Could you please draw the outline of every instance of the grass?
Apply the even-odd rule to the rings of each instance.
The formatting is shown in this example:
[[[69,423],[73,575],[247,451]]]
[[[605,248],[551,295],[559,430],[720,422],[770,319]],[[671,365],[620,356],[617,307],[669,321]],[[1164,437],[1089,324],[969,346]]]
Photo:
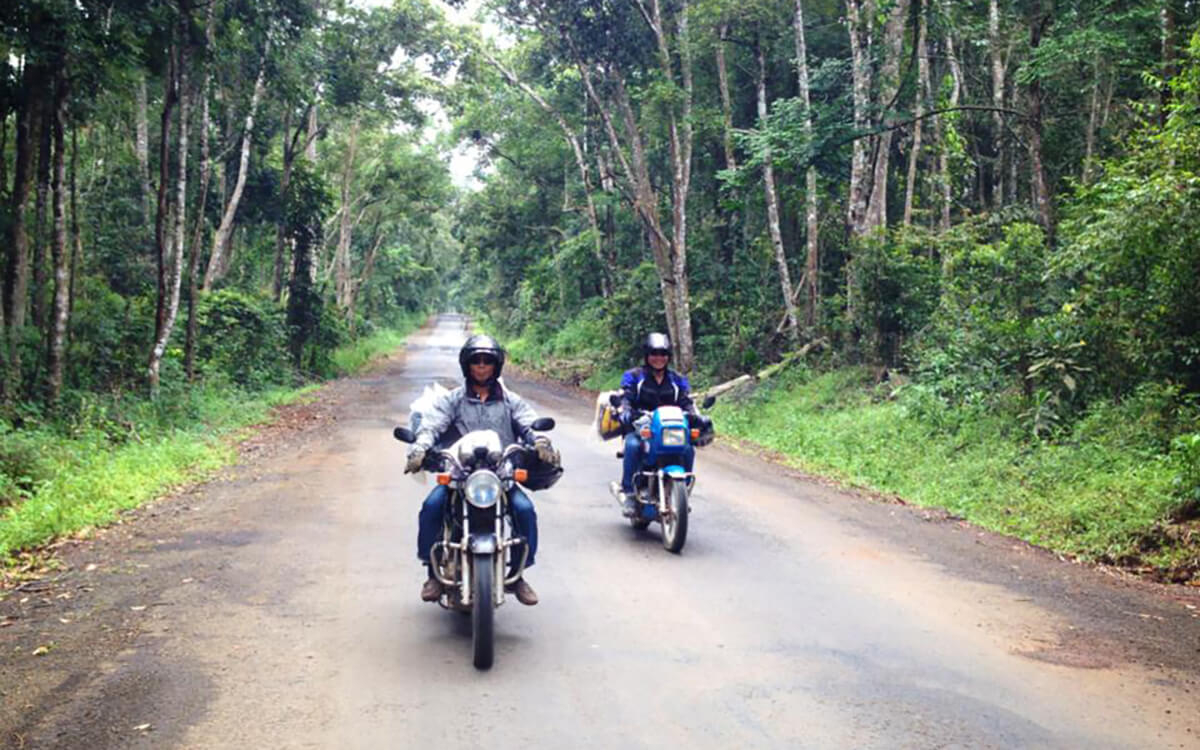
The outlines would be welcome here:
[[[422,314],[413,314],[402,319],[392,328],[380,330],[340,348],[333,353],[332,359],[339,373],[348,374],[357,372],[370,362],[399,348],[410,333],[421,325],[426,316]]]
[[[0,561],[12,564],[15,555],[61,537],[113,522],[123,510],[136,507],[186,484],[204,480],[237,458],[231,436],[268,418],[272,407],[308,398],[318,385],[249,393],[230,388],[198,387],[155,402],[136,399],[85,409],[74,423],[0,432],[0,491]],[[395,350],[420,320],[413,320],[400,330],[380,331],[336,352],[333,357],[341,372],[355,373],[375,358]]]
[[[789,463],[811,473],[830,476],[923,506],[943,508],[982,527],[1021,538],[1055,551],[1087,559],[1171,569],[1195,567],[1197,548],[1184,544],[1149,542],[1180,506],[1177,490],[1181,467],[1170,451],[1156,450],[1148,439],[1130,442],[1125,432],[1129,423],[1105,414],[1079,422],[1075,431],[1053,443],[1030,440],[1015,417],[942,407],[944,412],[931,419],[929,406],[901,393],[896,399],[882,399],[870,388],[863,371],[842,370],[767,388],[743,400],[726,399],[712,410],[718,430],[784,455]]]

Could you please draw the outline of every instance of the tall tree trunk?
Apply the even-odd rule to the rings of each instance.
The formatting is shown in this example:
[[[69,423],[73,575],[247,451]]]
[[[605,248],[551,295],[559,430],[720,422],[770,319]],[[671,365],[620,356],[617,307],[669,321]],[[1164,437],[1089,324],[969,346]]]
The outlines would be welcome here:
[[[165,304],[170,252],[169,203],[171,120],[173,110],[177,102],[176,76],[177,50],[172,42],[167,70],[164,76],[165,86],[162,111],[160,118],[159,170],[156,203],[155,234],[156,269],[156,292],[155,341],[157,341],[165,312]],[[150,373],[152,390],[156,385],[156,372]]]
[[[535,90],[485,49],[481,48],[481,52],[488,61],[510,84],[523,92],[545,112],[554,118],[572,151],[584,193],[586,215],[593,234],[593,254],[601,270],[601,286],[602,296],[606,298],[611,295],[612,285],[617,273],[614,260],[604,254],[603,235],[600,225],[594,199],[594,189],[588,161],[580,138],[561,112],[552,106]],[[564,184],[564,199],[568,195]]]
[[[765,193],[769,232],[780,280],[789,338],[795,343],[799,341],[799,326],[786,254],[780,224],[779,202],[775,182],[772,153],[769,145],[764,145],[761,157],[763,164],[763,181]],[[766,97],[766,61],[760,32],[755,44],[755,49],[757,61],[756,94],[757,111],[760,130],[766,130],[768,111]]]
[[[721,102],[723,127],[722,140],[726,169],[733,170],[737,168],[737,161],[733,143],[733,127],[732,108],[726,59],[725,48],[728,37],[729,27],[728,22],[721,22],[718,28],[718,40],[715,50],[715,58],[718,76],[718,85]]]
[[[1047,233],[1048,238],[1053,242],[1054,230],[1053,209],[1044,165],[1042,135],[1043,128],[1042,117],[1043,94],[1040,79],[1035,76],[1028,85],[1027,97],[1029,102],[1028,131],[1031,179],[1031,195],[1034,207],[1039,223]],[[1045,29],[1051,19],[1050,12],[1044,12],[1039,1],[1030,22],[1030,48],[1035,53],[1039,46]]]
[[[992,105],[995,109],[992,114],[993,124],[993,148],[995,156],[991,172],[992,177],[991,194],[993,207],[999,208],[1004,202],[1004,170],[1005,160],[1003,115],[999,110],[1003,108],[1005,97],[1005,68],[1001,30],[999,0],[989,0],[988,19],[988,32],[990,67],[992,90]]]
[[[21,335],[25,325],[29,278],[29,253],[26,215],[32,190],[33,156],[38,140],[38,101],[44,94],[47,76],[42,68],[27,63],[22,75],[22,86],[20,104],[16,116],[16,127],[13,187],[10,200],[11,212],[4,280],[4,318],[6,326],[7,368],[3,382],[5,398],[10,400],[18,397],[21,383]]]
[[[6,189],[8,185],[8,162],[7,158],[8,134],[7,123],[10,110],[8,106],[9,100],[6,98],[0,102],[0,189]],[[2,322],[2,315],[0,315],[0,322]]]
[[[938,162],[939,184],[941,195],[941,215],[939,227],[943,230],[949,229],[951,225],[951,210],[953,202],[953,188],[949,162],[949,153],[943,118],[934,119],[939,143],[939,157]],[[963,86],[963,76],[957,56],[952,32],[947,29],[945,39],[946,50],[951,78],[950,108],[958,107],[962,94]],[[943,0],[943,12],[945,12],[945,0]]]
[[[203,291],[209,291],[215,282],[223,276],[227,267],[229,247],[233,231],[235,215],[241,199],[247,177],[249,157],[251,149],[256,111],[265,90],[265,74],[269,44],[264,50],[259,67],[243,129],[238,174],[232,191],[225,206],[220,224],[214,234],[209,261],[202,286]]]
[[[891,118],[890,112],[894,106],[900,83],[899,72],[903,44],[904,30],[909,0],[897,0],[889,13],[884,33],[883,54],[879,78],[880,126],[886,126]],[[887,225],[888,180],[893,130],[887,128],[877,137],[871,190],[865,222],[867,232],[885,229]]]
[[[1175,0],[1161,0],[1160,14],[1161,40],[1162,78],[1163,83],[1160,89],[1159,124],[1160,128],[1165,126],[1171,99],[1171,89],[1169,83],[1178,73],[1178,45],[1176,12],[1174,6]]]
[[[310,108],[308,112],[308,125],[306,146],[304,151],[306,159],[311,162],[315,162],[317,158],[316,141],[319,134],[318,117],[318,107],[315,102]]]
[[[189,135],[190,95],[188,88],[189,43],[187,26],[190,22],[190,5],[186,2],[180,2],[180,22],[177,64],[175,74],[179,105],[178,169],[175,204],[172,214],[170,249],[160,272],[160,295],[157,306],[155,340],[148,365],[148,377],[151,391],[155,392],[159,385],[161,360],[165,353],[178,314],[185,243],[188,145]]]
[[[688,27],[689,2],[681,0],[676,12],[676,39],[682,88],[682,102],[678,115],[673,109],[670,119],[670,151],[672,166],[673,264],[675,283],[673,290],[678,339],[673,342],[677,355],[676,364],[683,372],[690,372],[694,363],[693,339],[691,327],[687,269],[687,234],[688,222],[687,203],[690,191],[691,163],[693,140],[692,108],[693,86]],[[653,0],[653,29],[658,42],[660,63],[666,76],[672,76],[673,68],[659,0]]]
[[[923,4],[918,10],[917,60],[918,68],[918,79],[915,106],[912,143],[908,161],[903,221],[904,226],[910,226],[912,222],[918,163],[922,146],[924,117],[930,85],[927,42],[926,13]]]
[[[284,278],[284,269],[286,250],[286,219],[281,215],[276,224],[275,252],[274,265],[272,277],[272,296],[277,303],[281,300]],[[295,154],[296,142],[291,133],[291,108],[287,107],[281,133],[282,153],[282,172],[279,191],[281,198],[286,195],[291,176]]]
[[[78,159],[78,126],[73,126],[72,131],[72,142],[69,191],[70,203],[72,246],[71,257],[69,263],[69,283],[67,312],[68,320],[68,325],[66,333],[66,344],[69,353],[72,339],[72,333],[71,322],[73,317],[76,294],[76,282],[79,275],[82,271],[82,236],[78,213],[78,175],[77,171]]]
[[[138,174],[141,184],[141,206],[144,224],[148,227],[150,223],[150,209],[152,192],[150,178],[147,85],[144,73],[139,73],[136,93],[135,132],[135,153],[138,164]]]
[[[686,205],[690,181],[692,138],[691,112],[692,78],[690,54],[687,41],[687,5],[686,1],[676,9],[682,83],[680,103],[668,113],[671,177],[672,232],[669,237],[663,229],[659,214],[657,192],[650,175],[645,146],[618,61],[608,61],[606,68],[615,108],[621,121],[627,146],[623,146],[611,113],[592,82],[592,69],[580,54],[567,30],[563,30],[565,40],[571,47],[587,93],[601,118],[613,152],[626,178],[626,197],[642,224],[658,273],[665,314],[675,353],[675,365],[684,372],[690,371],[694,358],[687,279]],[[656,38],[659,61],[666,79],[674,81],[668,42],[657,0],[648,7],[640,0],[636,4]]]
[[[802,285],[806,289],[805,314],[805,326],[811,330],[817,325],[819,312],[819,223],[816,167],[811,165],[806,169],[805,192],[806,255],[805,273]],[[810,85],[807,61],[807,48],[804,28],[803,5],[804,0],[795,0],[794,31],[797,71],[798,93],[803,110],[803,133],[810,149],[813,137],[813,120],[810,96]]]
[[[1101,79],[1102,75],[1099,63],[1093,66],[1094,76],[1089,99],[1088,118],[1085,133],[1085,151],[1080,178],[1083,185],[1087,185],[1091,183],[1095,149],[1096,135],[1100,119],[1101,93]]]
[[[54,287],[47,353],[47,403],[53,405],[59,401],[62,389],[70,300],[70,270],[66,223],[65,132],[69,84],[64,69],[57,70],[53,114],[53,235],[52,246]]]
[[[351,189],[358,142],[359,119],[356,115],[351,124],[343,167],[341,190],[341,207],[339,227],[339,237],[335,252],[334,265],[335,296],[338,305],[345,315],[348,321],[352,323],[354,311],[350,306],[351,266],[350,250],[352,235],[352,196]]]
[[[294,169],[296,159],[308,154],[318,134],[315,124],[315,115],[316,105],[315,101],[307,106],[302,122],[290,133],[290,111],[286,117],[282,135],[283,147],[283,166],[279,192],[281,199],[286,196]],[[285,272],[288,268],[287,253],[290,243],[287,233],[286,220],[281,216],[277,223],[275,262],[273,277],[273,295],[277,303],[281,298],[285,283]],[[303,135],[305,140],[300,140]]]
[[[865,135],[870,126],[870,94],[872,86],[872,69],[870,55],[870,27],[875,11],[875,0],[846,0],[848,30],[851,50],[852,81],[853,124],[856,137],[852,145],[852,154],[848,190],[848,214],[847,221],[852,237],[861,237],[867,230],[867,205],[870,192],[868,161],[871,146],[870,141]],[[848,273],[851,266],[848,262]]]
[[[720,96],[722,113],[722,144],[726,170],[736,170],[738,166],[736,153],[734,147],[732,105],[726,56],[726,47],[729,30],[729,22],[722,21],[718,26],[718,39],[715,49],[715,59],[718,76],[718,88]],[[719,225],[721,254],[722,261],[727,268],[732,267],[734,256],[734,234],[741,223],[740,212],[734,210],[728,213],[728,218]]]
[[[48,287],[48,269],[49,247],[52,241],[52,229],[47,229],[47,216],[50,211],[52,170],[54,156],[52,152],[55,119],[57,115],[54,102],[50,100],[42,100],[42,106],[37,116],[40,120],[38,144],[38,161],[35,198],[33,243],[31,263],[32,280],[30,296],[30,318],[32,326],[46,333],[46,307]],[[51,87],[56,86],[58,75],[56,71]]]
[[[292,231],[293,251],[293,265],[287,301],[287,323],[289,331],[289,347],[294,365],[298,370],[302,369],[303,351],[313,332],[319,312],[316,308],[319,300],[313,290],[313,245],[320,240],[320,220],[311,220],[308,224],[294,227]]]
[[[210,101],[212,72],[209,64],[205,63],[202,84],[200,88],[201,108],[199,131],[199,197],[195,214],[194,226],[188,259],[188,289],[184,357],[184,367],[188,383],[195,381],[195,351],[197,330],[197,307],[200,290],[199,273],[204,231],[207,225],[205,215],[208,190],[212,172],[210,152]],[[209,3],[206,16],[206,50],[213,50],[214,32],[214,3]]]

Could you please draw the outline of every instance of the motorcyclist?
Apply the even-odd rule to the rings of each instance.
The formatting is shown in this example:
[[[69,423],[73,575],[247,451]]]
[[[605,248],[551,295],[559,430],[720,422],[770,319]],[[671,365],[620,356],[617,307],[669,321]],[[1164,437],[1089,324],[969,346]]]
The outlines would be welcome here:
[[[633,476],[639,470],[642,451],[642,440],[637,430],[632,429],[638,412],[649,412],[660,406],[676,405],[690,416],[699,416],[690,394],[689,382],[685,376],[668,368],[671,355],[671,343],[667,334],[653,331],[645,337],[642,347],[643,365],[623,373],[621,384],[622,395],[618,411],[619,419],[626,430],[621,487],[622,514],[632,518],[637,512],[637,504],[634,498]],[[682,456],[683,467],[690,472],[694,461],[694,448],[689,442]]]
[[[495,339],[486,335],[474,335],[467,340],[458,353],[465,384],[437,398],[429,413],[423,415],[416,438],[408,453],[405,473],[420,471],[426,454],[447,430],[456,429],[460,436],[474,430],[491,429],[499,435],[503,446],[518,442],[533,446],[540,461],[557,466],[561,464],[559,456],[546,436],[534,436],[531,426],[537,416],[527,402],[503,385],[500,379],[506,353]],[[441,535],[449,492],[447,486],[439,485],[430,490],[419,513],[418,558],[429,568],[432,547]],[[516,533],[524,537],[528,546],[526,569],[534,564],[538,538],[536,510],[528,495],[515,483],[507,495]],[[539,598],[531,585],[521,577],[507,587],[523,605],[535,605]],[[421,598],[426,601],[438,601],[443,593],[443,585],[431,570],[421,589]]]

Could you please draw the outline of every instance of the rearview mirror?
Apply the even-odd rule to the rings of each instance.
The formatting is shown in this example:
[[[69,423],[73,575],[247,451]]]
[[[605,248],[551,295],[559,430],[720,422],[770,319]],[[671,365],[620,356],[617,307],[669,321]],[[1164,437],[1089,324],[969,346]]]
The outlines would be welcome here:
[[[393,435],[398,441],[406,443],[411,443],[415,442],[416,437],[412,430],[404,427],[396,426],[393,431]]]
[[[556,422],[553,418],[545,417],[540,417],[542,418],[535,419],[531,425],[531,429],[541,432],[551,431],[555,426]]]
[[[710,408],[716,401],[716,397],[712,395],[709,395],[702,401],[701,408],[706,409]]]

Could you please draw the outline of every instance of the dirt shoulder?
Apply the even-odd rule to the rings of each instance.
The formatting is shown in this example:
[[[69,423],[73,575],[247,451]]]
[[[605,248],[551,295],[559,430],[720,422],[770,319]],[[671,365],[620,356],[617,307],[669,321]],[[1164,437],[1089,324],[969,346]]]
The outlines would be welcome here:
[[[364,375],[327,383],[293,403],[275,408],[267,421],[242,432],[237,444],[238,460],[214,478],[123,513],[114,524],[47,545],[29,557],[31,567],[0,590],[0,747],[127,747],[141,743],[148,747],[171,744],[170,727],[186,727],[193,716],[164,714],[161,706],[171,701],[156,700],[154,712],[143,721],[124,718],[138,715],[138,703],[153,687],[145,684],[165,611],[192,587],[221,577],[219,556],[210,564],[194,551],[204,547],[239,546],[253,542],[229,523],[247,494],[282,460],[324,440],[336,424],[342,404],[360,399],[381,377],[404,362],[402,353],[377,363]],[[162,689],[183,689],[198,696],[211,689],[201,669],[193,674],[162,679]],[[142,561],[149,553],[177,547],[181,558],[172,564],[151,566]],[[199,703],[192,695],[175,703],[183,711]],[[123,702],[111,717],[104,714],[116,695]],[[88,692],[103,684],[106,700],[102,702]],[[57,736],[45,736],[45,727],[59,727]],[[66,720],[85,715],[87,722]]]

